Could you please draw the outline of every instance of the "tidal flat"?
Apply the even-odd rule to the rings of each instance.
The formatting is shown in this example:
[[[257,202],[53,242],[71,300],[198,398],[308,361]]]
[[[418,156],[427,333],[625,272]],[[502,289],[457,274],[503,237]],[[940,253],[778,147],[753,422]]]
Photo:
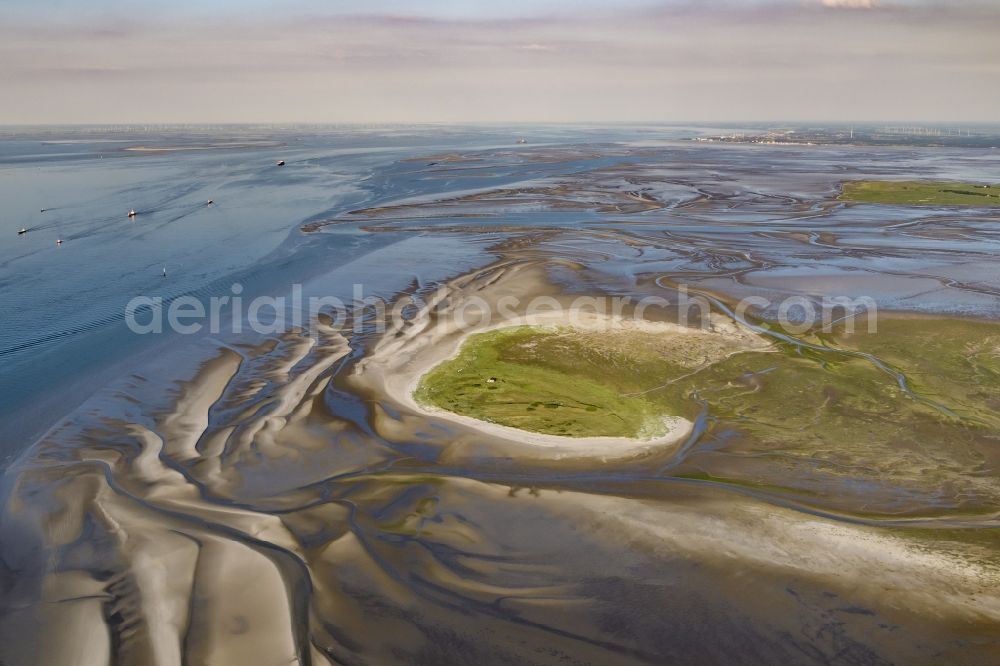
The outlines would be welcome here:
[[[989,207],[871,206],[838,199],[844,181],[895,178],[941,182],[995,181],[999,163],[993,153],[957,150],[692,145],[608,134],[590,137],[533,136],[528,146],[461,146],[409,151],[373,165],[357,187],[370,190],[300,224],[293,237],[313,249],[366,248],[303,286],[307,294],[366,279],[386,298],[414,300],[405,317],[380,329],[374,316],[275,333],[202,336],[171,348],[100,390],[54,425],[8,472],[1,532],[0,662],[19,663],[595,663],[994,664],[1000,659],[1000,300],[998,211]],[[877,305],[877,315],[849,318],[841,307],[824,325],[780,320],[782,298],[817,306],[832,295]],[[623,299],[621,308],[566,318],[583,299]],[[509,317],[466,321],[472,312],[499,312],[505,303]],[[650,428],[660,417],[673,419],[667,432]]]

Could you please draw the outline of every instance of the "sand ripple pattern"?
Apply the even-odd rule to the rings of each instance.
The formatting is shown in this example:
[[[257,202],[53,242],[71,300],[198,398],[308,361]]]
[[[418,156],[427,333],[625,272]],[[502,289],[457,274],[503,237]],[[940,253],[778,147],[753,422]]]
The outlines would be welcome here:
[[[6,664],[171,664],[602,663],[850,663],[995,663],[1000,655],[995,629],[1000,622],[997,568],[987,549],[956,541],[953,549],[922,548],[920,538],[894,532],[878,521],[818,512],[765,492],[748,492],[669,476],[671,465],[697,442],[698,426],[687,443],[600,462],[589,456],[530,456],[528,446],[417,413],[388,390],[396,378],[385,360],[410,358],[414,341],[449,333],[447,322],[428,311],[380,337],[347,338],[327,328],[317,340],[296,333],[240,346],[217,345],[195,372],[168,389],[138,374],[94,399],[49,434],[15,472],[1,529],[4,575],[0,658]],[[502,262],[444,285],[436,296],[457,308],[466,298],[560,291],[540,278],[539,261]]]

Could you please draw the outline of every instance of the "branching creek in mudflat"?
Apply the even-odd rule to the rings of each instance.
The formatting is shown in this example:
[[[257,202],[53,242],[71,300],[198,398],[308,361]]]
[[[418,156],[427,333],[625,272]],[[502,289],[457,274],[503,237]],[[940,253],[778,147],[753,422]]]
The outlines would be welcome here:
[[[1000,162],[994,153],[941,149],[698,145],[688,142],[562,140],[520,146],[416,151],[368,167],[357,202],[306,221],[294,232],[314,259],[347,243],[370,249],[305,284],[315,292],[373,278],[386,298],[421,297],[403,324],[380,331],[368,320],[283,333],[204,336],[171,349],[98,392],[49,430],[9,471],[2,546],[7,572],[0,660],[24,658],[5,638],[15,632],[46,632],[32,657],[51,664],[76,650],[91,663],[589,663],[996,663],[1000,658],[1000,281],[1000,208],[850,202],[839,198],[845,180],[998,181]],[[838,311],[827,330],[779,324],[778,306],[788,296],[812,303],[839,296],[871,299],[878,315],[853,319]],[[614,318],[598,313],[574,324],[517,309],[539,297],[568,310],[581,297],[628,299]],[[517,302],[510,325],[454,326],[471,301],[491,307]],[[743,310],[739,301],[753,295],[769,303]],[[680,317],[684,298],[703,304]]]

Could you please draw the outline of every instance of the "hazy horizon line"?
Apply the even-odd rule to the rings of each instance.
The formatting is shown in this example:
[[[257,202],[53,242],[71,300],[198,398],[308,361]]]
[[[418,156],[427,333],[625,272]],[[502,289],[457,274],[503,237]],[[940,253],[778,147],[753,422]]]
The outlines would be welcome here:
[[[248,126],[271,127],[325,127],[346,126],[387,127],[410,126],[447,126],[451,127],[468,126],[564,126],[657,125],[673,127],[690,126],[712,126],[759,125],[767,124],[796,126],[813,124],[863,127],[877,125],[913,125],[929,127],[954,126],[991,128],[1000,128],[1000,120],[978,120],[882,119],[836,120],[817,118],[811,119],[750,118],[722,120],[700,119],[670,120],[631,119],[611,120],[529,120],[504,121],[496,120],[438,121],[430,120],[408,121],[364,121],[360,120],[340,121],[245,121],[241,120],[225,121],[149,121],[143,120],[121,121],[76,121],[29,123],[0,121],[0,128],[86,127],[146,126],[169,127]]]

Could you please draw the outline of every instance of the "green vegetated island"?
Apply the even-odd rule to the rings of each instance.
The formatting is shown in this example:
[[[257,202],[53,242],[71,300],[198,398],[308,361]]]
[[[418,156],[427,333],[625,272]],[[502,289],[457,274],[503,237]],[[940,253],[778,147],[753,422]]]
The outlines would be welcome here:
[[[570,328],[519,326],[470,336],[455,357],[431,369],[416,386],[414,396],[421,404],[492,423],[544,434],[571,437],[656,437],[664,415],[695,419],[704,401],[711,419],[708,437],[724,437],[733,462],[715,452],[712,473],[729,482],[795,489],[799,479],[814,491],[821,470],[836,493],[836,478],[872,485],[866,500],[877,506],[878,487],[889,482],[923,494],[943,486],[963,488],[969,505],[985,506],[1000,501],[1000,489],[987,477],[976,473],[996,451],[1000,429],[1000,327],[996,323],[933,317],[884,317],[879,318],[877,334],[840,332],[801,336],[824,349],[801,348],[781,341],[762,349],[722,335],[583,331]],[[857,353],[871,354],[906,375],[906,389],[890,373]]]
[[[422,378],[415,395],[419,402],[492,423],[549,435],[573,437],[599,437],[652,438],[664,434],[663,418],[687,411],[674,395],[644,392],[679,374],[682,368],[668,356],[658,354],[654,338],[643,333],[603,334],[563,328],[518,326],[470,336],[456,357],[438,366]]]
[[[856,181],[844,183],[840,199],[857,202],[904,205],[942,205],[1000,207],[1000,185],[958,182],[886,181]]]

